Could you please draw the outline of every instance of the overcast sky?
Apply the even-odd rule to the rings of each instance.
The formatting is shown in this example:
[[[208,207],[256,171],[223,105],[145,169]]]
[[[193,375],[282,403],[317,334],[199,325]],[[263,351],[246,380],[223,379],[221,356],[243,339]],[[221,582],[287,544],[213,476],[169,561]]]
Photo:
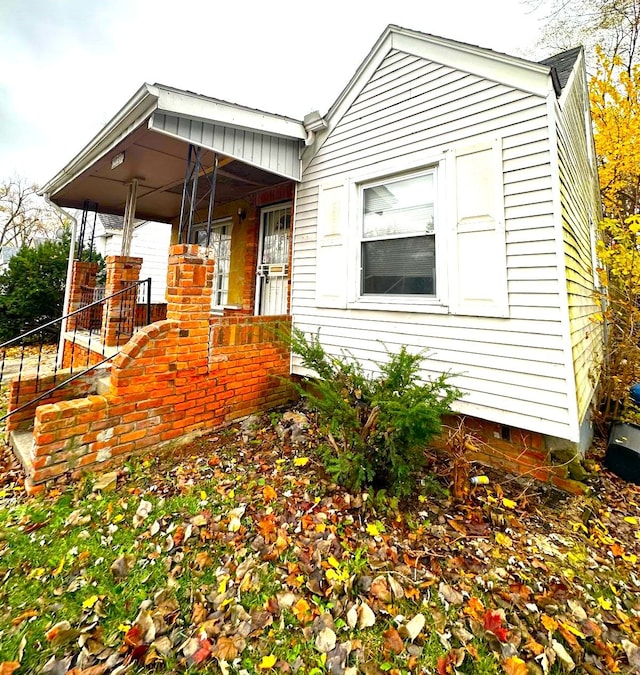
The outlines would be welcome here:
[[[463,41],[526,58],[541,58],[548,55],[535,50],[542,13],[533,16],[519,0],[394,0],[389,1],[329,0],[306,2],[299,0],[125,0],[0,0],[0,181],[15,174],[42,185],[68,163],[130,98],[143,82],[157,82],[300,119],[314,108],[325,114],[388,23]]]

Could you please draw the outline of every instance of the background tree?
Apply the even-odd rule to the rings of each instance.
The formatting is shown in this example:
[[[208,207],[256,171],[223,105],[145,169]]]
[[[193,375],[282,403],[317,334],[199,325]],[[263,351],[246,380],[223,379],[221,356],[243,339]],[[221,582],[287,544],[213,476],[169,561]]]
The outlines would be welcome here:
[[[61,240],[48,240],[33,247],[24,245],[9,261],[8,269],[0,275],[0,343],[9,340],[22,333],[61,316],[63,312],[63,304],[70,239],[69,234],[66,230]]]
[[[580,45],[584,45],[588,68],[592,71],[596,66],[596,45],[610,59],[619,58],[622,66],[630,73],[638,58],[640,31],[640,0],[523,0],[532,11],[545,14],[539,45],[547,50],[559,52]]]
[[[6,246],[18,248],[25,246],[31,246],[39,240],[54,237],[56,232],[64,223],[55,210],[49,208],[42,198],[37,195],[37,186],[30,184],[19,176],[3,180],[0,184],[0,249]]]
[[[601,238],[598,242],[598,257],[603,266],[599,271],[603,289],[602,293],[603,317],[606,323],[606,342],[600,390],[600,404],[596,412],[596,419],[604,432],[612,419],[620,418],[630,421],[640,421],[640,412],[632,403],[628,395],[630,386],[640,380],[640,163],[640,64],[632,64],[630,69],[620,56],[609,57],[604,50],[597,48],[597,71],[590,84],[590,94],[599,179],[605,217],[600,227]]]

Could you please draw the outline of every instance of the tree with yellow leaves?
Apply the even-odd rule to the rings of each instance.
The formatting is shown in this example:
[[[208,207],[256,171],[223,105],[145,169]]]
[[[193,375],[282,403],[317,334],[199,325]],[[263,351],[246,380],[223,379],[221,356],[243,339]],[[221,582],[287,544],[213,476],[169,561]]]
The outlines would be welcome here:
[[[631,404],[627,394],[631,385],[640,381],[640,65],[626,66],[619,57],[608,58],[600,48],[598,52],[598,71],[591,81],[590,94],[601,195],[606,218],[600,226],[601,238],[598,244],[598,256],[603,266],[599,271],[603,289],[602,299],[606,324],[606,341],[601,386],[600,405],[595,419],[604,428],[613,419],[619,418],[631,421],[640,421],[640,410]]]

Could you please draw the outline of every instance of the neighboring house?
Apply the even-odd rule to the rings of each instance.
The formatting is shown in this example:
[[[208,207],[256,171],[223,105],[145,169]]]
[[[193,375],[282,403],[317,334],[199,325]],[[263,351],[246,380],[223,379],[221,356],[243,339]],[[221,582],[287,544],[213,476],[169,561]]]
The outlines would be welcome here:
[[[0,274],[8,269],[9,262],[14,255],[18,252],[19,248],[14,246],[5,246],[0,249]]]
[[[139,221],[135,223],[131,243],[131,256],[143,258],[140,274],[140,279],[151,278],[151,303],[164,303],[165,299],[169,244],[171,232],[171,224],[146,221]],[[94,236],[94,249],[105,258],[110,255],[120,255],[122,246],[123,217],[106,214],[97,214]]]
[[[94,418],[111,431],[106,440],[65,418],[65,438],[85,465],[187,436],[281,401],[290,393],[276,375],[304,372],[270,330],[285,321],[318,335],[329,352],[345,350],[367,365],[385,358],[386,350],[406,344],[413,350],[428,350],[424,374],[449,371],[464,394],[456,409],[474,420],[489,439],[535,449],[534,462],[545,463],[549,448],[565,445],[584,450],[590,441],[589,409],[598,379],[603,333],[596,320],[594,240],[600,212],[583,52],[578,48],[538,63],[390,25],[325,116],[313,113],[299,121],[159,85],[144,85],[109,123],[43,190],[61,207],[79,208],[85,199],[99,203],[102,211],[173,223],[169,261],[167,321],[143,329],[115,360],[106,407],[94,397],[84,401],[82,420]],[[61,404],[38,406],[32,455],[43,456]],[[59,433],[48,469],[31,473],[35,484],[65,470]],[[117,416],[118,405],[131,405],[145,401],[134,425]],[[81,414],[77,401],[64,415]],[[209,239],[209,250],[193,247]]]

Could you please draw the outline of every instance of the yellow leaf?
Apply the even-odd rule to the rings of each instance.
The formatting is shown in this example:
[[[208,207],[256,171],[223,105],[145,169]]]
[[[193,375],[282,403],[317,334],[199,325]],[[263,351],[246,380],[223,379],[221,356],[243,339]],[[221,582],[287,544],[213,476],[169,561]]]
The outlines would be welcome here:
[[[613,609],[613,606],[610,600],[600,595],[597,599],[598,603],[603,609],[608,611]]]
[[[115,525],[124,519],[124,515],[122,514],[117,514],[113,519],[112,521]]]
[[[622,556],[623,560],[630,563],[634,566],[636,564],[638,559],[636,554],[623,554]]]
[[[227,587],[227,583],[229,579],[229,575],[224,575],[220,581],[218,588],[218,593],[221,594],[226,592]]]
[[[58,565],[54,571],[52,573],[53,576],[57,576],[61,573],[65,563],[65,557],[62,557]]]
[[[562,622],[562,626],[565,630],[582,639],[585,639],[586,637],[579,629],[573,626],[566,622]]]
[[[573,581],[575,577],[575,573],[573,569],[569,568],[565,568],[562,572],[563,576],[569,581]]]
[[[502,502],[503,504],[506,508],[513,509],[517,506],[517,503],[509,499],[503,497]]]
[[[91,609],[96,603],[99,599],[99,595],[93,595],[89,597],[82,603],[82,607],[86,609]]]
[[[369,535],[376,537],[376,536],[380,536],[380,531],[378,527],[375,523],[370,523],[366,525],[366,530]]]
[[[129,624],[122,623],[118,625],[118,631],[125,632],[125,633],[129,631],[131,629],[131,625]]]
[[[205,501],[207,499],[207,495],[205,491],[201,490],[200,493],[200,499],[201,501]]]
[[[340,565],[339,561],[333,556],[330,556],[327,561],[332,568],[338,569]]]
[[[628,516],[624,518],[624,521],[628,523],[633,525],[637,525],[638,523],[638,521],[636,517],[634,516]]]
[[[517,657],[508,657],[505,661],[503,665],[506,675],[525,675],[529,672],[525,661]]]
[[[512,541],[510,537],[500,532],[496,532],[495,537],[496,541],[499,545],[507,547],[511,547]]]
[[[309,458],[307,457],[296,457],[294,460],[294,465],[299,467],[303,467],[304,466],[309,462]]]
[[[268,656],[263,656],[258,668],[265,670],[273,668],[278,658],[274,655],[270,655]]]

